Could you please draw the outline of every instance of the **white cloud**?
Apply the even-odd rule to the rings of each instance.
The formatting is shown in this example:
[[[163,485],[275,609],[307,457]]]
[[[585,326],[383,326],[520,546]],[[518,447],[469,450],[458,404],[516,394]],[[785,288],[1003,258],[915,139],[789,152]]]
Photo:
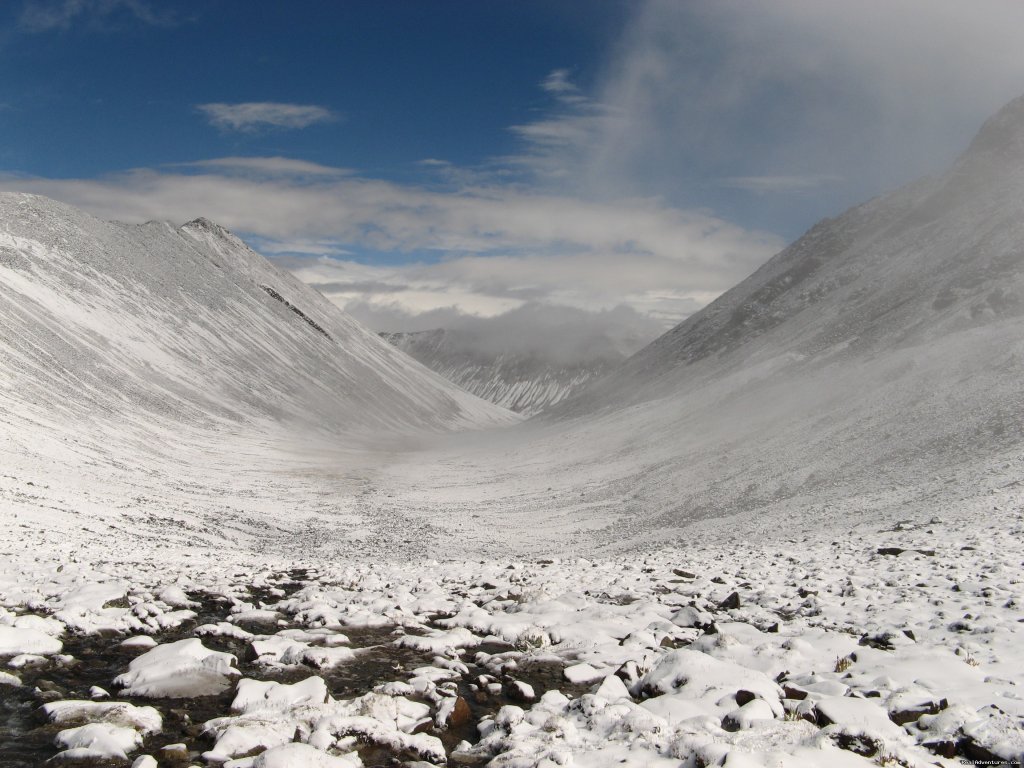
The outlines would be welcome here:
[[[570,81],[568,69],[560,68],[550,72],[541,83],[542,89],[548,92],[561,95],[562,94],[578,93],[579,90],[577,86]]]
[[[108,28],[120,15],[144,24],[156,26],[172,26],[179,21],[175,13],[164,8],[159,10],[145,0],[34,0],[25,4],[19,19],[19,26],[26,31],[39,33],[57,30],[64,31],[84,25],[94,28]]]
[[[700,184],[724,178],[761,179],[744,187],[753,192],[793,192],[795,179],[842,179],[830,185],[830,205],[848,204],[923,175],[942,170],[966,145],[983,120],[1024,89],[1024,4],[1016,0],[776,0],[764,3],[734,0],[699,3],[647,0],[628,26],[592,100],[605,109],[599,120],[572,107],[544,118],[575,125],[573,152],[547,153],[550,175],[572,179],[579,188],[661,194],[672,200],[692,199]],[[557,132],[540,129],[540,138]]]
[[[192,162],[171,164],[166,167],[190,167],[198,169],[213,169],[225,172],[234,172],[256,176],[335,177],[351,175],[353,170],[324,165],[306,161],[277,156],[271,157],[255,157],[225,157]]]
[[[206,115],[212,125],[223,130],[244,132],[266,127],[297,129],[320,123],[331,122],[339,119],[335,113],[323,106],[272,102],[245,102],[232,104],[226,103],[210,103],[197,105],[198,109]]]
[[[343,306],[355,301],[392,305],[415,314],[445,307],[480,316],[498,314],[533,302],[603,311],[623,303],[664,323],[681,319],[750,272],[783,245],[775,235],[745,230],[704,211],[677,210],[654,198],[599,202],[502,186],[480,186],[448,192],[363,178],[280,158],[222,158],[189,164],[189,171],[140,169],[100,179],[63,180],[24,178],[0,180],[0,189],[31,191],[64,200],[104,218],[138,222],[156,219],[184,221],[203,215],[247,236],[264,253],[338,257],[291,262],[299,275]],[[419,260],[398,266],[369,267],[344,258],[352,250],[408,253]]]

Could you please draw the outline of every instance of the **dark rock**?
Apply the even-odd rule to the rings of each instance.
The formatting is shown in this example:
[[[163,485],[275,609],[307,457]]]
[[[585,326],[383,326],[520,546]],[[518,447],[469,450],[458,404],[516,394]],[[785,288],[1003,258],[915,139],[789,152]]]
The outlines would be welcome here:
[[[741,606],[741,601],[738,592],[732,592],[730,595],[720,602],[718,607],[725,610],[730,610],[739,609]]]
[[[935,550],[915,549],[909,550],[897,547],[882,547],[877,549],[877,554],[888,556],[897,556],[907,551],[915,552],[921,555],[930,557],[936,554]]]
[[[881,746],[878,741],[864,734],[836,733],[829,736],[839,748],[846,750],[865,757],[873,757],[879,753]]]
[[[731,715],[728,715],[721,720],[721,729],[727,732],[738,732],[740,729],[740,725],[738,721],[734,719]]]
[[[742,689],[736,692],[735,697],[738,706],[741,707],[749,703],[758,697],[755,694],[747,690]]]
[[[632,690],[635,685],[639,682],[643,675],[637,663],[633,659],[625,662],[618,668],[614,674],[622,680],[626,687]]]
[[[958,744],[954,741],[945,740],[941,741],[926,742],[922,745],[927,749],[940,756],[950,760],[956,757],[958,750]]]
[[[507,698],[516,702],[527,702],[532,700],[530,696],[525,695],[514,679],[509,679],[504,686],[504,692]]]
[[[778,621],[767,628],[764,632],[771,633],[777,633],[781,630]]]
[[[974,741],[971,737],[967,736],[960,740],[958,744],[958,751],[969,761],[977,765],[1013,765],[1013,763],[1008,761],[1006,757],[993,752],[986,746]]]
[[[807,692],[795,687],[788,685],[783,686],[784,697],[788,699],[799,700],[803,700],[807,698]]]
[[[688,579],[696,579],[696,574],[690,572],[682,569],[673,569],[673,574],[681,578]]]
[[[889,712],[889,718],[896,724],[901,726],[912,722],[916,722],[922,715],[933,715],[937,714],[948,707],[948,701],[942,698],[940,701],[926,702],[907,709]]]
[[[883,632],[873,636],[863,635],[858,642],[859,645],[884,650],[890,651],[895,649],[895,645],[892,641],[893,637],[892,633],[888,632]]]
[[[720,576],[716,576],[711,579],[711,582],[718,584],[724,584],[725,580],[721,577]]]

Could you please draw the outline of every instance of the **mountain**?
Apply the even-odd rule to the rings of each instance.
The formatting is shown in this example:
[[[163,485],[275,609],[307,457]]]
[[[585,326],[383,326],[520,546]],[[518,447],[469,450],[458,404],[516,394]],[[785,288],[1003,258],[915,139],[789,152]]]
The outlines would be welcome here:
[[[1024,277],[1024,202],[1024,97],[1009,104],[985,124],[965,154],[941,178],[924,180],[851,209],[838,218],[824,220],[746,279],[631,358],[628,363],[568,408],[572,412],[642,401],[685,386],[706,372],[750,368],[753,355],[786,353],[800,367],[826,361],[858,359],[891,350],[940,343],[959,334],[1016,323],[1024,310],[1021,288]]]
[[[307,486],[286,503],[288,482],[273,473],[299,473],[304,460],[322,465],[330,454],[334,476],[345,475],[339,451],[349,455],[394,444],[411,445],[428,434],[512,423],[517,416],[462,391],[369,332],[312,289],[268,262],[223,228],[201,218],[179,227],[161,221],[135,226],[102,221],[60,202],[25,194],[1,194],[0,199],[0,459],[7,477],[49,486],[56,497],[30,503],[19,488],[0,490],[0,509],[30,508],[44,529],[84,509],[105,517],[111,510],[131,508],[159,515],[179,533],[185,510],[195,510],[211,532],[224,524],[239,499],[264,495],[266,514],[303,516],[312,506]],[[352,486],[337,480],[339,504],[346,504]],[[248,515],[250,530],[261,531],[261,518]]]
[[[248,248],[228,231],[202,218],[179,227],[153,222],[136,227],[101,221],[55,201],[30,195],[4,194],[0,196],[0,316],[7,332],[0,344],[5,382],[1,392],[9,411],[32,401],[34,408],[84,421],[127,422],[147,418],[208,426],[270,420],[342,427],[347,431],[447,429],[508,420],[505,413],[467,395],[394,350],[314,291]]]
[[[478,342],[471,330],[434,329],[418,332],[380,333],[383,338],[429,368],[467,391],[496,404],[527,416],[534,415],[561,401],[591,380],[606,373],[626,357],[610,344],[595,350],[588,350],[587,359],[564,362],[552,359],[538,350],[507,348],[496,351]]]

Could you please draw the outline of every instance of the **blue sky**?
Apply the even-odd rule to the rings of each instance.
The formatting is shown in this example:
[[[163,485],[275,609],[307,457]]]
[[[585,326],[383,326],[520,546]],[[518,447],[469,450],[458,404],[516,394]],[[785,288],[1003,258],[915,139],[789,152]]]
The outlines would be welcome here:
[[[450,325],[531,308],[564,319],[566,307],[647,337],[705,304],[823,216],[948,165],[988,115],[1024,89],[1024,5],[1014,0],[778,0],[767,4],[744,0],[540,0],[337,2],[94,0],[10,0],[0,9],[0,188],[41,192],[110,219],[183,221],[201,215],[220,221],[372,326],[386,330]]]
[[[8,168],[46,176],[89,176],[127,168],[232,155],[285,155],[389,178],[409,178],[418,160],[439,156],[460,164],[476,164],[515,151],[515,136],[506,129],[548,105],[537,85],[554,68],[569,67],[583,80],[591,78],[625,13],[620,3],[595,2],[594,13],[579,14],[580,5],[556,1],[496,2],[393,0],[386,2],[282,2],[212,0],[201,3],[151,3],[153,19],[140,18],[133,3],[45,2],[3,4],[3,100],[7,107],[4,128],[4,163]],[[275,102],[320,105],[338,118],[292,131],[217,131],[196,107],[197,103]]]

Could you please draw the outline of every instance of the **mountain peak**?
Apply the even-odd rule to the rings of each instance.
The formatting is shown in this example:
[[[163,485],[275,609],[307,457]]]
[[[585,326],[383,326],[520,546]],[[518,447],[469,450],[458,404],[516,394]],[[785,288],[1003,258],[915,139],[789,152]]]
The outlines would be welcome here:
[[[224,227],[204,217],[198,217],[182,225],[181,229],[198,230],[202,230],[224,235],[231,235],[230,231]]]
[[[1019,159],[1024,151],[1024,95],[1011,101],[985,122],[971,143],[965,155],[968,158],[985,158],[989,160]]]

